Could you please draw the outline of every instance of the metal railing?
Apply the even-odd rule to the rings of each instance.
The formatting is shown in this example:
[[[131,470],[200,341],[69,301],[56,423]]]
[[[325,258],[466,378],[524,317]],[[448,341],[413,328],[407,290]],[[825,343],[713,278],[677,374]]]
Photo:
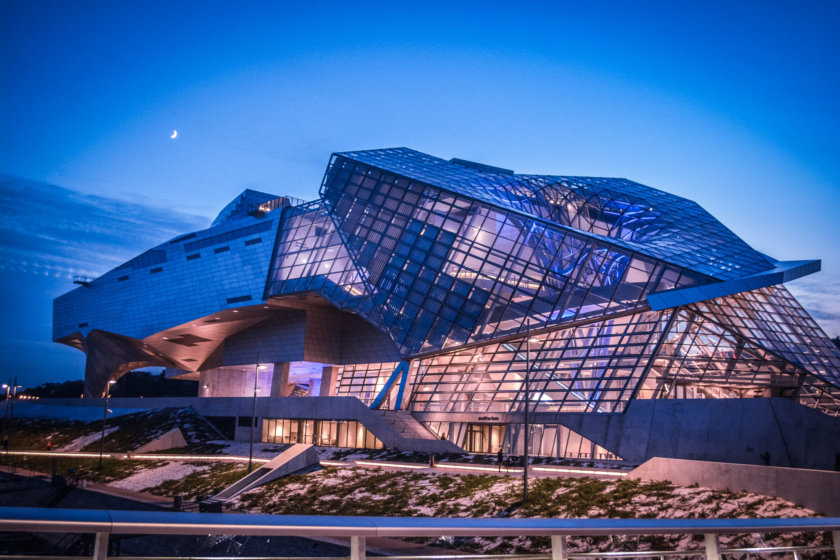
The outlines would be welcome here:
[[[840,560],[840,518],[692,519],[588,519],[524,518],[462,518],[303,516],[223,513],[186,513],[149,511],[89,510],[0,507],[0,531],[72,533],[95,533],[93,560],[106,560],[109,534],[136,535],[222,535],[322,537],[350,537],[350,560],[364,560],[366,537],[439,537],[443,535],[454,537],[550,537],[551,551],[549,555],[518,555],[517,558],[549,558],[553,560],[584,558],[632,557],[703,556],[708,560],[718,560],[733,555],[747,556],[764,553],[789,552],[796,558],[804,551],[831,551],[831,546],[795,546],[725,549],[721,547],[719,535],[733,534],[828,531],[832,533],[834,555]],[[571,553],[568,548],[567,537],[638,535],[676,535],[704,535],[704,549],[694,551],[649,551],[613,553]],[[448,558],[469,559],[500,558],[498,555],[452,555]],[[433,557],[411,556],[416,559]]]

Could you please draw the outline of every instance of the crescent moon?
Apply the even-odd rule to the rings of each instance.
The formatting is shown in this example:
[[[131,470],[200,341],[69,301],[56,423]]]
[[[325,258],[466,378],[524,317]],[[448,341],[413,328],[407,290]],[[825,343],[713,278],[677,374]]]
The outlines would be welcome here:
[[[172,134],[171,134],[170,138],[173,139],[177,138],[178,134],[177,130],[173,130]]]

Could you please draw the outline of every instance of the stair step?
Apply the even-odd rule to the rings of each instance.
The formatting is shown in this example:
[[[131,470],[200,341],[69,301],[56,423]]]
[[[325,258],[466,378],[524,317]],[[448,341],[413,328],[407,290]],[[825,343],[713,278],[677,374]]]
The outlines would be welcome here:
[[[382,418],[387,422],[402,436],[407,439],[420,439],[431,440],[438,438],[433,434],[407,411],[377,410]]]

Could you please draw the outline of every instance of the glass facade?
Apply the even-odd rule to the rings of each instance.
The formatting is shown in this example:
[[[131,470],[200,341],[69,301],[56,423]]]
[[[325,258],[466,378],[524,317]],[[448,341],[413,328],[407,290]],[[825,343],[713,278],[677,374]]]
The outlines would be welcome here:
[[[465,450],[472,453],[497,454],[500,449],[504,455],[522,456],[524,448],[522,434],[524,430],[521,424],[499,424],[444,422],[431,422],[430,427],[435,433],[445,434],[454,441],[460,443]],[[558,424],[532,424],[530,428],[529,453],[534,456],[574,459],[609,460],[622,460],[618,456],[565,426]]]
[[[383,388],[387,380],[397,366],[398,362],[392,363],[349,364],[343,367],[340,374],[336,394],[340,396],[355,396],[369,406]]]
[[[668,320],[657,313],[645,312],[524,337],[447,353],[421,360],[411,400],[411,409],[420,412],[523,412],[525,402],[525,375],[529,373],[529,402],[531,412],[622,412],[641,380],[650,356]]]
[[[543,218],[556,225],[605,237],[622,246],[718,279],[735,278],[770,268],[768,259],[750,247],[698,205],[692,201],[624,179],[585,177],[543,176],[488,172],[458,164],[405,148],[339,153],[332,163],[345,158],[414,181],[435,186],[467,198],[520,213],[529,219]]]
[[[646,307],[645,294],[709,281],[700,274],[658,262],[602,239],[500,208],[374,168],[343,157],[334,157],[323,186],[324,206],[315,206],[306,214],[292,216],[284,228],[268,293],[273,296],[313,289],[339,307],[353,311],[389,333],[406,357],[525,331],[527,319],[532,327],[555,325]],[[327,223],[331,217],[336,229]]]
[[[160,245],[55,301],[55,339],[84,348],[108,375],[137,361],[140,349],[161,364],[193,372],[244,360],[257,347],[275,362],[307,362],[338,369],[331,395],[357,398],[369,406],[385,393],[399,360],[409,362],[403,405],[416,414],[458,414],[459,443],[489,451],[509,440],[515,449],[518,427],[469,422],[469,414],[522,414],[527,381],[531,413],[622,413],[634,399],[787,397],[830,414],[840,414],[840,351],[780,283],[792,263],[779,263],[755,251],[696,203],[625,179],[530,175],[458,160],[448,161],[404,148],[334,154],[328,164],[317,201],[304,203],[248,190],[228,205],[208,230],[187,234]],[[265,437],[339,442],[342,428],[329,424],[286,426],[277,420]],[[572,436],[545,423],[537,444],[565,454]],[[681,288],[705,296],[659,305],[650,302]],[[355,329],[322,312],[324,307],[354,315]],[[96,344],[92,332],[105,333],[122,354]],[[270,323],[262,314],[283,309]],[[347,336],[351,343],[334,344],[336,336]],[[173,335],[156,336],[173,327],[181,330]]]
[[[384,448],[382,442],[378,439],[358,421],[352,420],[279,419],[264,418],[262,422],[262,442],[287,444],[304,443],[330,447],[340,447],[378,449]]]

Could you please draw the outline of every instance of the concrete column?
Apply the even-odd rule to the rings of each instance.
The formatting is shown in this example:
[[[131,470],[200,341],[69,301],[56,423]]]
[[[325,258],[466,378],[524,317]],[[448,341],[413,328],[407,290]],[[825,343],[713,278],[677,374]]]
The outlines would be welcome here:
[[[336,392],[336,386],[338,377],[339,367],[335,366],[324,366],[322,372],[320,391],[319,396],[335,396]]]
[[[564,535],[551,535],[551,560],[568,560],[568,550],[566,536]]]
[[[273,375],[271,385],[270,396],[275,397],[284,397],[289,395],[291,391],[291,387],[289,384],[290,362],[282,362],[280,363],[274,363]]]
[[[832,535],[835,555],[836,559],[840,559],[840,531],[832,531]]]
[[[366,557],[365,536],[351,536],[350,551],[350,560],[364,560]]]
[[[93,556],[93,560],[106,560],[108,552],[109,533],[96,533],[95,539]]]
[[[721,560],[719,537],[717,534],[704,534],[705,540],[706,560]]]
[[[212,395],[212,382],[211,377],[206,369],[199,372],[199,380],[198,395],[196,396],[203,397],[208,397]]]

